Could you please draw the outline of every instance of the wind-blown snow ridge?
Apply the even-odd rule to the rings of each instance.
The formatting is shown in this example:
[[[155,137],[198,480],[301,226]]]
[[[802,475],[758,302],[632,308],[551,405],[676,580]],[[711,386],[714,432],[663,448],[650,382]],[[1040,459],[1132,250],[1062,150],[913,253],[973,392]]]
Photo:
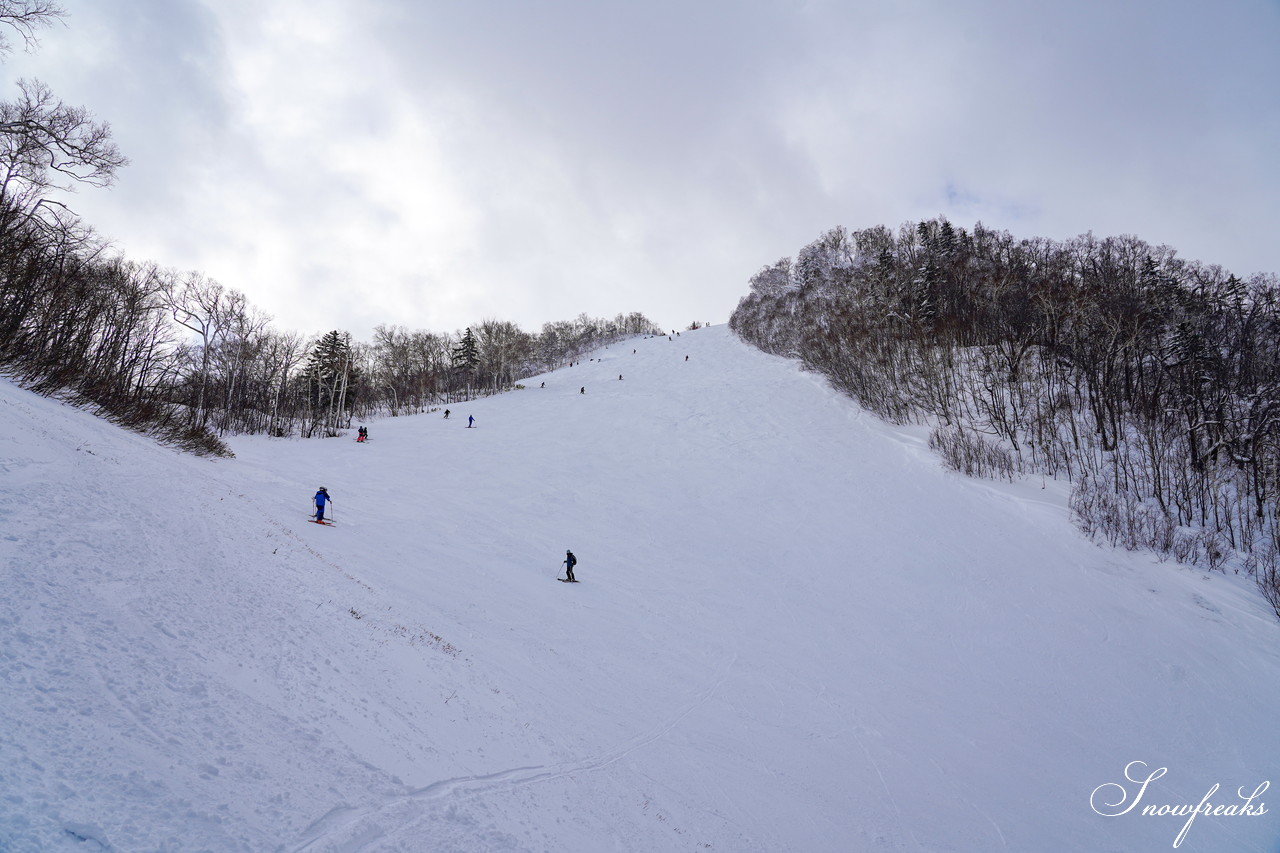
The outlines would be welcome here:
[[[917,431],[886,427],[787,362],[753,351],[719,327],[613,345],[580,364],[525,382],[525,389],[437,413],[369,423],[371,442],[235,439],[236,460],[189,459],[52,401],[0,387],[0,850],[563,851],[1168,850],[1186,818],[1098,814],[1097,788],[1121,782],[1131,761],[1169,769],[1144,792],[1142,805],[1197,803],[1216,782],[1222,803],[1272,777],[1280,680],[1277,624],[1247,582],[1092,546],[1072,528],[1055,485],[971,482],[942,470]],[[1268,815],[1197,816],[1180,850],[1273,850],[1278,824]],[[336,528],[307,523],[310,495],[322,484],[335,496]],[[566,547],[578,554],[577,585],[555,583]]]

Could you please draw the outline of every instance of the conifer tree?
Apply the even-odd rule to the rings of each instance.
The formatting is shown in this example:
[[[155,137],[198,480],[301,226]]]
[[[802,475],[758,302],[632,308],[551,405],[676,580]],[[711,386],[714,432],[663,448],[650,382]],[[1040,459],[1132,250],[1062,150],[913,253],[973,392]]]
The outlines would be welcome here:
[[[463,336],[452,352],[452,362],[454,367],[465,371],[469,374],[474,373],[480,361],[479,347],[471,328],[467,327]]]
[[[343,415],[348,406],[347,389],[351,383],[353,367],[351,335],[334,329],[320,338],[310,354],[303,375],[308,388],[308,396],[312,406],[312,429],[322,426],[332,435],[341,424]]]

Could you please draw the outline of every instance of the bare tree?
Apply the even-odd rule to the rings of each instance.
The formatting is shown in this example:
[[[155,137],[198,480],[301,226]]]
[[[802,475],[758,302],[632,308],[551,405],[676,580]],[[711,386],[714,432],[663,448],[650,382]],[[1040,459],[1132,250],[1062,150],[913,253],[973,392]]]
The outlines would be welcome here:
[[[199,337],[198,347],[188,348],[198,366],[193,371],[197,389],[193,406],[193,423],[200,427],[206,426],[209,418],[208,395],[212,377],[210,368],[214,343],[224,316],[228,294],[222,285],[198,272],[191,272],[179,277],[174,271],[166,271],[164,292],[167,307],[174,321]]]
[[[8,213],[15,213],[54,229],[66,230],[72,226],[65,204],[52,196],[52,191],[71,192],[79,183],[102,188],[114,182],[116,172],[128,162],[112,140],[109,123],[95,121],[86,108],[67,105],[57,98],[48,86],[36,80],[18,80],[19,98],[0,102],[0,201]],[[17,34],[29,51],[36,45],[35,31],[50,26],[66,14],[54,0],[0,0],[0,58],[11,51],[12,45],[4,36],[5,28]]]
[[[57,99],[47,85],[39,81],[18,80],[20,96],[16,101],[0,103],[0,134],[6,142],[6,158],[11,172],[34,184],[71,190],[72,184],[59,184],[46,173],[53,172],[70,181],[101,187],[109,186],[114,180],[116,171],[128,163],[112,140],[109,123],[95,122],[86,108],[70,106]]]
[[[0,24],[17,34],[22,41],[26,50],[33,50],[38,43],[36,36],[37,31],[51,26],[66,16],[66,11],[53,0],[0,0]],[[4,29],[0,27],[0,58],[12,52],[13,46],[5,36]]]

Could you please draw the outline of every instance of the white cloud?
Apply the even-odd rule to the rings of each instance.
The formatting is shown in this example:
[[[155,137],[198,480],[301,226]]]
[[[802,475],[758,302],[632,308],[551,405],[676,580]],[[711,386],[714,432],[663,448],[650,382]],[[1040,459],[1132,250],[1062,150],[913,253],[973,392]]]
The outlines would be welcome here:
[[[132,256],[201,270],[242,291],[286,328],[367,330],[381,321],[445,331],[493,315],[533,328],[548,320],[642,310],[664,325],[727,318],[753,271],[838,224],[859,227],[943,214],[966,226],[977,219],[1028,237],[1129,232],[1243,273],[1280,268],[1270,225],[1280,217],[1278,7],[1257,0],[1224,8],[1189,2],[1116,4],[816,2],[603,4],[565,1],[275,3],[121,0],[108,6],[71,0],[71,29],[48,34],[41,54],[11,60],[6,71],[36,72],[69,100],[86,103],[111,121],[132,164],[111,193],[82,194],[76,206]]]

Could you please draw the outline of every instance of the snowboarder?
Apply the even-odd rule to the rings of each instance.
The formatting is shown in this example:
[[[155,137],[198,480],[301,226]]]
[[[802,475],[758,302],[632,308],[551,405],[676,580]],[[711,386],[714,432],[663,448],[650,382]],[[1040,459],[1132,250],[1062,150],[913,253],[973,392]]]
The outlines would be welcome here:
[[[474,420],[474,416],[473,416],[468,415],[468,424],[467,428],[473,428]]]
[[[446,409],[444,412],[444,416],[443,414],[444,419],[448,419],[450,414],[450,410]]]
[[[566,550],[566,557],[563,563],[566,569],[566,582],[576,582],[574,576],[573,569],[577,561],[575,556],[571,550]]]
[[[316,523],[324,523],[324,515],[326,502],[334,500],[328,493],[326,488],[322,486],[318,490],[313,499],[316,510],[315,515],[315,519]]]

